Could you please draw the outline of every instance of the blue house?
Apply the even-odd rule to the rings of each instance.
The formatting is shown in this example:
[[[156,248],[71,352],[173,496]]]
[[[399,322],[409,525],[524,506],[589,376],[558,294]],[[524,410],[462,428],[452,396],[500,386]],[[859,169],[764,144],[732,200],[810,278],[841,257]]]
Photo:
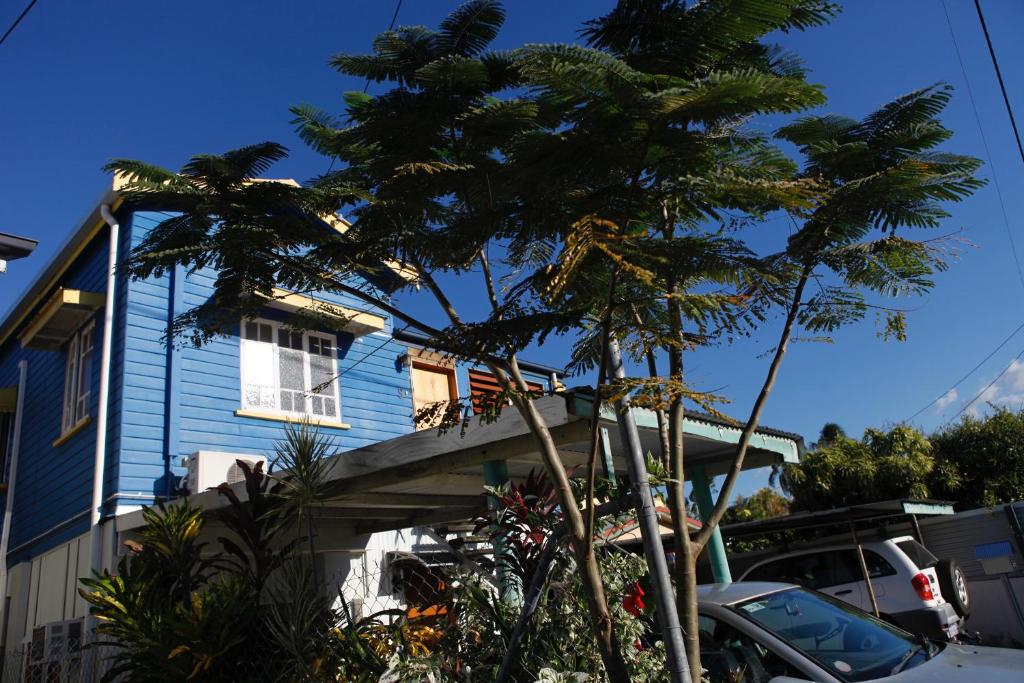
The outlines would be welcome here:
[[[395,336],[392,318],[359,302],[336,297],[319,299],[283,292],[268,303],[259,319],[239,322],[236,333],[200,347],[164,343],[175,315],[205,300],[212,291],[212,274],[177,271],[143,281],[132,281],[111,267],[167,215],[124,208],[116,188],[106,193],[33,285],[10,309],[0,325],[0,455],[4,509],[0,554],[7,559],[0,569],[9,602],[4,612],[8,647],[17,647],[36,626],[82,618],[86,608],[76,592],[78,577],[113,563],[117,550],[113,519],[151,503],[183,494],[183,484],[191,474],[194,492],[226,480],[236,455],[266,457],[289,421],[311,418],[342,452],[414,432],[414,406],[469,389],[471,369],[418,350],[414,335]],[[337,319],[336,331],[293,331],[284,322],[299,309]],[[531,366],[531,379],[546,390],[554,370]]]
[[[431,424],[415,424],[416,408],[435,401],[496,390],[495,378],[484,369],[452,361],[424,348],[422,337],[395,329],[391,316],[352,298],[275,291],[256,319],[240,320],[233,332],[199,347],[166,343],[176,316],[207,300],[212,293],[213,273],[178,270],[145,280],[130,280],[115,266],[167,214],[124,206],[116,186],[104,195],[42,274],[0,321],[0,497],[3,501],[0,580],[5,592],[2,626],[8,651],[60,632],[77,633],[87,609],[77,594],[77,578],[115,565],[122,539],[141,524],[140,506],[188,494],[207,510],[224,504],[208,487],[240,479],[236,459],[265,460],[290,421],[311,420],[330,436],[339,453],[332,464],[332,499],[322,524],[324,576],[350,576],[355,559],[368,551],[412,550],[433,524],[469,518],[480,509],[482,486],[542,468],[532,435],[515,411],[506,411],[497,422],[439,436]],[[568,466],[583,464],[588,451],[592,404],[585,394],[563,393],[557,370],[523,362],[521,367],[533,388],[552,394],[537,401]],[[686,424],[689,473],[699,482],[721,472],[721,459],[740,432],[724,421],[694,415]],[[802,446],[798,436],[764,428],[754,437],[749,467],[796,460]],[[615,429],[606,429],[605,465],[609,472],[624,470]],[[314,314],[325,321],[322,330],[295,330],[286,323],[295,313]],[[658,448],[655,417],[640,411],[638,421],[650,451]],[[615,414],[605,410],[598,419],[614,426]],[[377,594],[394,590],[378,581]]]

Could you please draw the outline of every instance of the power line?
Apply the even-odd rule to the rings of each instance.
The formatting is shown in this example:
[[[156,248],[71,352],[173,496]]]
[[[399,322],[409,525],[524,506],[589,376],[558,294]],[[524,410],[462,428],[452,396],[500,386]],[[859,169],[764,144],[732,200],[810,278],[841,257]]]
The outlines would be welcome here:
[[[397,0],[396,6],[392,17],[387,30],[389,31],[393,30],[399,14],[400,10],[402,6],[403,0]],[[368,77],[364,86],[363,91],[364,95],[366,93],[370,84],[370,78]]]
[[[908,423],[935,404],[942,398],[947,395],[972,375],[989,360],[1022,330],[1024,330],[1024,323],[1022,323],[993,350],[981,361],[977,364],[967,373],[948,389],[903,422]]]
[[[0,45],[2,45],[11,34],[30,11],[34,7],[38,0],[31,0],[29,3],[17,18],[0,39]]]
[[[393,30],[403,3],[403,0],[397,0],[395,9],[387,30],[389,31]],[[367,78],[362,91],[365,94],[368,90],[371,80],[368,76]],[[329,167],[325,175],[331,172],[335,163],[336,158],[332,156]]]
[[[960,65],[978,129],[993,178],[993,183],[1001,209],[1005,228],[1020,281],[1024,288],[1024,274],[1013,237],[1007,212],[992,157],[983,128],[980,115],[967,72],[958,44],[946,1],[942,0],[942,5],[956,56]],[[908,423],[926,411],[964,382],[986,363],[1019,333],[1024,329],[1023,322],[967,373],[958,380],[952,386],[904,421]],[[979,394],[961,410],[957,416],[974,403],[981,394]],[[1003,370],[999,377],[1007,371]]]
[[[1013,358],[1009,364],[987,385],[979,392],[966,404],[949,420],[943,424],[947,424],[955,420],[969,408],[997,382],[1014,364],[1018,360],[1024,355],[1024,350],[1023,350]]]
[[[357,367],[369,358],[373,356],[394,341],[394,335],[390,336],[375,348],[368,352],[351,365],[338,373],[335,379],[339,379],[343,376]],[[406,324],[399,332],[400,333],[408,329],[410,325]]]
[[[1021,265],[1010,224],[996,169],[983,127],[981,118],[958,43],[948,9],[946,0],[941,0],[947,24],[956,55],[958,60],[983,146],[985,152],[997,197],[1001,210],[1003,221],[1020,281],[1024,288],[1024,270]]]
[[[998,62],[979,0],[974,0],[975,6],[981,25],[997,78],[1011,124],[1022,161],[1024,161],[1024,149],[1018,129]]]

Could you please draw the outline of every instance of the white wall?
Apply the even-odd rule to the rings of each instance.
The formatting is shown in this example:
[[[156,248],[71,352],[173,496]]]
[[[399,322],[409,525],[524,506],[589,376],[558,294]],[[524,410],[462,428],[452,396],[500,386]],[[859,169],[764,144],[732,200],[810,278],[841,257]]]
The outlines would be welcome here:
[[[9,572],[6,593],[10,600],[7,641],[4,645],[9,649],[17,649],[36,627],[52,622],[84,617],[87,612],[87,603],[78,595],[79,577],[89,575],[89,535],[85,534],[26,562],[13,567]]]

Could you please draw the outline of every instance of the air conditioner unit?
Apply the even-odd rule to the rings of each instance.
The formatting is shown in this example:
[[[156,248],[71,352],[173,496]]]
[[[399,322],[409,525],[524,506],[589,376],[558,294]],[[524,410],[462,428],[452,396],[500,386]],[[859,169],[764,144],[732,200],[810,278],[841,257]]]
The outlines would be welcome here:
[[[234,484],[244,481],[244,473],[237,463],[241,461],[246,463],[250,468],[254,468],[257,463],[263,463],[265,472],[268,459],[264,456],[210,451],[197,451],[185,459],[184,464],[187,469],[186,483],[189,494],[200,493],[210,488],[218,486],[223,483]]]
[[[71,683],[81,681],[81,654],[83,643],[83,619],[76,619],[46,624],[34,629],[25,651],[24,674],[24,681],[54,683]]]

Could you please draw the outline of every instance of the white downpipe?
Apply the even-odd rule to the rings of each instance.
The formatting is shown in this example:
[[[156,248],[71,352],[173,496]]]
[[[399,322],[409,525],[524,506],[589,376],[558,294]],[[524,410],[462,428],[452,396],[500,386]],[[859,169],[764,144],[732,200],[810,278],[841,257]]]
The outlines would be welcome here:
[[[7,579],[7,559],[14,499],[22,423],[24,412],[24,399],[27,382],[28,360],[22,360],[18,362],[19,376],[11,449],[9,477],[7,490],[2,528],[0,532],[0,592],[0,624],[4,624],[7,618],[6,609]],[[6,645],[0,642],[0,647]]]
[[[108,410],[111,367],[113,323],[116,292],[117,256],[119,237],[119,224],[113,215],[108,204],[103,204],[100,208],[101,217],[110,227],[108,265],[103,327],[98,404],[96,427],[96,443],[94,461],[92,501],[90,511],[90,566],[93,571],[99,571],[103,568],[102,545],[102,513],[106,459]]]

